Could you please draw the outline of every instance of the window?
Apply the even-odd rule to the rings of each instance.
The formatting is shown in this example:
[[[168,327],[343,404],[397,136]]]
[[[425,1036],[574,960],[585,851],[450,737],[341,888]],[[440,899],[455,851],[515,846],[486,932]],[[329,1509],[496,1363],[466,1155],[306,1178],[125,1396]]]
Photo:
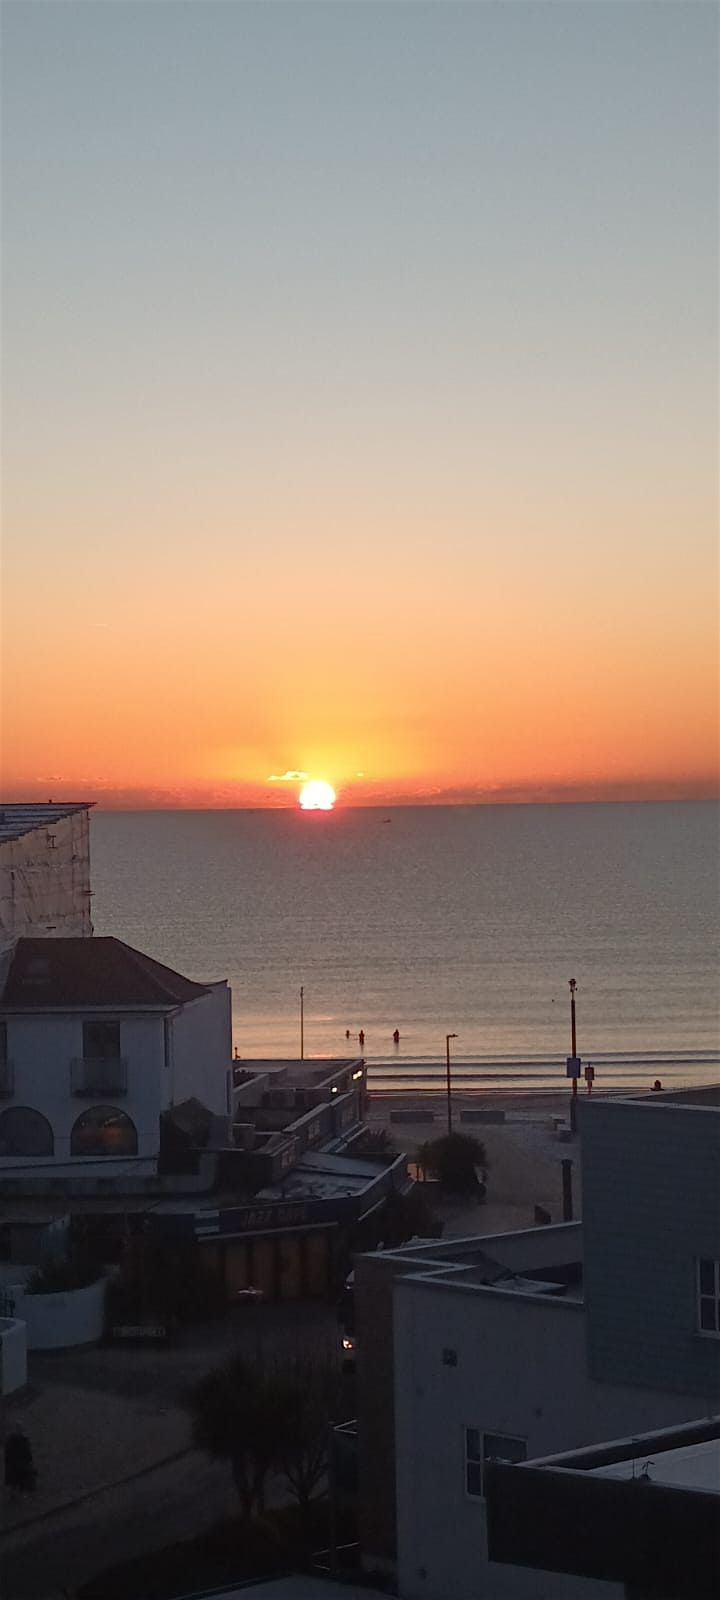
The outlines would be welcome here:
[[[120,1156],[137,1155],[138,1146],[136,1129],[131,1119],[118,1108],[106,1106],[91,1107],[77,1119],[72,1130],[70,1152],[72,1156]]]
[[[20,1106],[14,1106],[5,1110],[0,1116],[0,1156],[52,1156],[54,1149],[53,1133],[49,1122],[42,1114],[31,1108]]]
[[[3,1019],[0,1023],[0,1063],[5,1063],[7,1060],[7,1024]]]
[[[708,1258],[697,1259],[697,1302],[698,1328],[700,1332],[720,1335],[720,1260]]]
[[[120,1022],[94,1020],[83,1022],[83,1060],[116,1059],[120,1057]]]
[[[519,1437],[493,1433],[485,1433],[476,1428],[466,1427],[464,1431],[465,1443],[465,1487],[467,1495],[474,1498],[482,1497],[484,1493],[483,1477],[485,1464],[490,1461],[520,1462],[527,1459],[527,1451],[526,1440]]]

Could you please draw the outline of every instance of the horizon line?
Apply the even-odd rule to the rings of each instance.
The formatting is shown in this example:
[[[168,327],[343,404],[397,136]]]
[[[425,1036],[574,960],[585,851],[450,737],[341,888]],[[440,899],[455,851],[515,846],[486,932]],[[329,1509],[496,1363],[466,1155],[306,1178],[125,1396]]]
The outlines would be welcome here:
[[[621,794],[591,795],[566,794],[550,796],[514,796],[450,798],[345,802],[341,799],[331,808],[318,814],[327,817],[337,812],[374,810],[381,811],[448,809],[473,809],[570,806],[621,805],[719,804],[720,792],[690,793],[686,792],[653,795]],[[317,813],[304,811],[297,801],[287,801],[281,804],[254,804],[221,802],[199,803],[190,801],[180,802],[106,801],[100,796],[81,799],[52,798],[45,801],[33,800],[0,800],[0,805],[43,804],[74,805],[112,814],[184,813],[284,813],[313,815]]]

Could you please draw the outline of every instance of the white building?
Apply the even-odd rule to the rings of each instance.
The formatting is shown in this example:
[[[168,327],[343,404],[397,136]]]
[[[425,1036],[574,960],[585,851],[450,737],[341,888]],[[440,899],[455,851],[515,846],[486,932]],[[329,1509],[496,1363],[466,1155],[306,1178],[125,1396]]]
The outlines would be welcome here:
[[[65,1163],[101,1163],[108,1176],[142,1160],[157,1164],[161,1114],[193,1096],[213,1113],[227,1117],[230,1107],[231,996],[226,982],[195,983],[112,937],[81,938],[21,938],[0,957],[0,1171],[36,1176],[44,1165],[57,1175]]]
[[[653,1095],[633,1101],[589,1102],[583,1109],[583,1222],[473,1239],[441,1241],[360,1259],[356,1265],[360,1538],[367,1567],[395,1568],[402,1600],[500,1600],[507,1595],[532,1600],[621,1597],[623,1586],[545,1572],[488,1560],[484,1474],[488,1461],[518,1462],[711,1416],[720,1405],[720,1095],[716,1089],[681,1095]]]
[[[0,949],[21,936],[87,936],[92,933],[89,847],[89,803],[12,804],[0,802]]]

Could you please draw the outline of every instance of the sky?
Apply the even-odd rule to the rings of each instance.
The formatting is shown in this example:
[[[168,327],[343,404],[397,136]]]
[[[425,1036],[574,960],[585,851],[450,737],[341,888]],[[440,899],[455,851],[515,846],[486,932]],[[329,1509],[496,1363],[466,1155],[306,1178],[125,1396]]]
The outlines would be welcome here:
[[[5,0],[2,63],[2,788],[5,798],[95,798],[108,805],[295,805],[301,772],[333,782],[343,803],[694,796],[715,792],[718,768],[718,12],[714,4],[601,0],[341,4]]]

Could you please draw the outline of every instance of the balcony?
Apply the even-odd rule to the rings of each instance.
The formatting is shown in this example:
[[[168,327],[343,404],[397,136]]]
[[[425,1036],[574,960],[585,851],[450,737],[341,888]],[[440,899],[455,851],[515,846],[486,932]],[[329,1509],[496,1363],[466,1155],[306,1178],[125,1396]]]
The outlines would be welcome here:
[[[12,1097],[14,1094],[14,1061],[3,1057],[0,1061],[0,1097]]]
[[[127,1094],[127,1059],[123,1057],[115,1057],[89,1058],[74,1058],[71,1062],[71,1091],[73,1095],[96,1099],[107,1096],[118,1096]]]

